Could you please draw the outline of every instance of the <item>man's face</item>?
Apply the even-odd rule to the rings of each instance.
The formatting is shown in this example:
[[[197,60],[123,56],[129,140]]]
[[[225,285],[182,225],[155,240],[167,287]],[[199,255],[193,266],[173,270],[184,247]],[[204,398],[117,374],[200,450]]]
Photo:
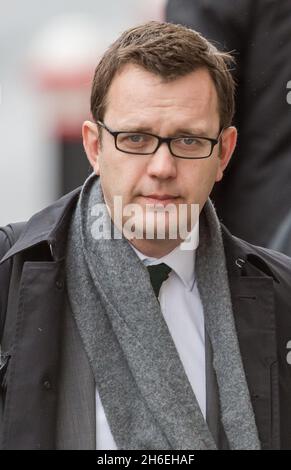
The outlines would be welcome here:
[[[211,156],[205,159],[191,160],[175,158],[170,152],[166,144],[162,144],[153,155],[134,155],[123,153],[115,148],[114,137],[102,128],[102,145],[96,125],[86,122],[83,127],[84,145],[91,164],[96,174],[100,174],[100,180],[107,205],[113,210],[114,196],[121,196],[123,207],[132,203],[139,204],[146,213],[146,204],[174,204],[177,208],[179,204],[198,204],[201,211],[211,191],[215,181],[219,181],[234,149],[236,138],[236,128],[229,128],[223,132],[221,149],[216,145]],[[129,63],[115,76],[110,87],[107,99],[107,106],[103,122],[113,131],[144,131],[164,137],[171,137],[190,134],[213,138],[217,137],[220,131],[217,94],[213,83],[207,71],[200,69],[185,76],[166,83],[160,77]]]

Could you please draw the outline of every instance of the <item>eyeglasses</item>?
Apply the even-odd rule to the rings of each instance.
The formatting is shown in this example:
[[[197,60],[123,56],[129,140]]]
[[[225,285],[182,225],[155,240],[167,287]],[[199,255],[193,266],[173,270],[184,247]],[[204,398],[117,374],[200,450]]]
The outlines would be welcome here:
[[[224,128],[221,129],[217,138],[216,139],[192,135],[188,135],[177,137],[161,137],[150,133],[119,131],[114,131],[107,126],[102,122],[98,120],[97,124],[103,128],[114,137],[116,149],[127,154],[144,155],[154,154],[164,141],[168,146],[169,150],[172,155],[178,158],[189,159],[202,159],[210,157],[216,144],[218,144]]]

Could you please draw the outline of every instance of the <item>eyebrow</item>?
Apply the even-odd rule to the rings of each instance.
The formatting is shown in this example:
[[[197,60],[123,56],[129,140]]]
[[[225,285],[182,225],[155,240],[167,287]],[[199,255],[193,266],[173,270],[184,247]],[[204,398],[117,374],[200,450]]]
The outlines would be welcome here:
[[[181,135],[190,135],[203,136],[207,137],[207,132],[205,129],[199,128],[187,128],[181,127],[183,128],[178,128],[174,131],[169,134],[169,137],[173,136],[173,137]],[[125,125],[120,127],[121,131],[128,132],[137,132],[154,134],[156,135],[152,128],[147,126],[139,126]]]
[[[174,135],[188,135],[205,136],[205,137],[207,136],[207,132],[205,129],[199,128],[179,128],[175,131]]]

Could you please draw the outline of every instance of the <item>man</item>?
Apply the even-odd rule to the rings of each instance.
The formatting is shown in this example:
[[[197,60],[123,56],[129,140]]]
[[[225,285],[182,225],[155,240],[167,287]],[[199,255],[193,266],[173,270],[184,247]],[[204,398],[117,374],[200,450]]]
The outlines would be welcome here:
[[[8,250],[7,229],[2,229],[0,277],[3,286],[7,286],[13,259],[9,296],[6,303],[8,288],[1,288],[1,317],[7,310],[2,343],[2,444],[2,448],[81,449],[247,449],[290,448],[291,408],[289,393],[291,379],[287,345],[291,328],[290,307],[291,264],[290,258],[248,244],[232,236],[220,223],[208,197],[215,182],[221,180],[236,144],[236,128],[230,125],[233,114],[233,83],[228,67],[230,57],[211,46],[203,37],[187,28],[165,23],[151,22],[127,31],[108,49],[97,66],[93,82],[91,102],[92,120],[83,124],[84,148],[94,171],[82,186],[31,218],[13,246]],[[195,213],[192,207],[199,207],[199,243]]]

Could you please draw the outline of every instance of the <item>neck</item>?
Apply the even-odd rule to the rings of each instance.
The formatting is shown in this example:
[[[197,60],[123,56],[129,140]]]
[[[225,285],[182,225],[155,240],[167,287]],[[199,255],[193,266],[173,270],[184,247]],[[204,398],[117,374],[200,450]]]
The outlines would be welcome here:
[[[179,239],[171,240],[157,240],[135,239],[130,240],[130,242],[133,246],[147,257],[160,258],[166,255],[176,248],[183,241]]]

